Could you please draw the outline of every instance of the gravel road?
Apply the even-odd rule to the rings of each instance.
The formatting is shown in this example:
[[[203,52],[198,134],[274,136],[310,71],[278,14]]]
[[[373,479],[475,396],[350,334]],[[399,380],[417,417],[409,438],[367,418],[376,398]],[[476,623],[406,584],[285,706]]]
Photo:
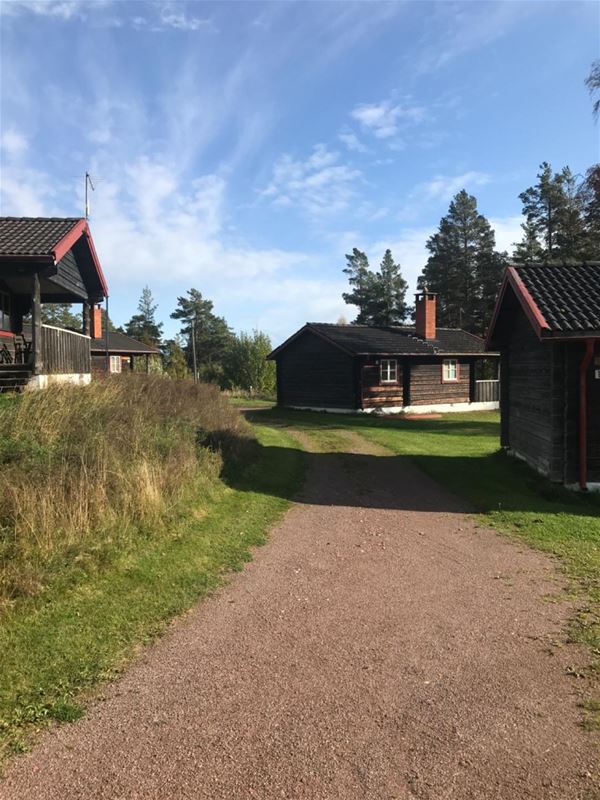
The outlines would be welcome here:
[[[597,740],[582,729],[576,679],[568,675],[569,664],[585,663],[586,655],[564,641],[564,623],[571,609],[564,602],[547,602],[564,588],[553,561],[489,530],[477,528],[459,502],[401,458],[383,457],[357,436],[348,439],[349,454],[312,453],[310,476],[301,496],[252,562],[224,588],[180,619],[110,687],[83,720],[44,732],[32,752],[13,761],[0,788],[1,800],[183,800],[276,800],[472,800],[584,800],[599,797]]]

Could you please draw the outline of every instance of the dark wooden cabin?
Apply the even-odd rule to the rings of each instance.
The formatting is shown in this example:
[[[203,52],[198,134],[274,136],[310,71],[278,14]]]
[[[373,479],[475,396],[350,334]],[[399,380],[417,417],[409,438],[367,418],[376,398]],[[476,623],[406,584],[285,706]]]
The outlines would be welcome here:
[[[510,452],[523,459],[550,480],[582,488],[600,486],[600,262],[574,265],[556,264],[535,264],[508,267],[488,335],[487,347],[501,352],[501,444]]]
[[[151,359],[160,358],[160,352],[158,348],[137,340],[119,331],[106,331],[103,322],[103,312],[101,308],[95,306],[92,312],[94,321],[94,336],[91,340],[91,366],[93,374],[117,374],[127,371],[142,371],[149,372]]]
[[[28,218],[0,217],[0,387],[42,386],[59,381],[86,383],[91,379],[91,358],[90,341],[93,334],[90,309],[109,294],[86,220],[75,218]],[[78,332],[42,324],[41,307],[43,303],[80,303],[82,307],[82,330]],[[31,325],[24,325],[24,318],[31,318]]]
[[[277,371],[277,402],[281,407],[350,412],[356,411],[415,412],[472,410],[498,407],[498,380],[477,380],[477,367],[484,357],[484,340],[462,330],[436,328],[436,295],[421,292],[416,299],[416,327],[378,327],[308,323],[271,353],[269,358],[275,360]],[[487,356],[494,361],[493,353]]]

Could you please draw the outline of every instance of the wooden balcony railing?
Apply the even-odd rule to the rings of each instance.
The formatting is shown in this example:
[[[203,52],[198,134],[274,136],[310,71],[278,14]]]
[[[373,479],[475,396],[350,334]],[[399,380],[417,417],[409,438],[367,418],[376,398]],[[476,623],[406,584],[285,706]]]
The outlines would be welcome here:
[[[90,337],[64,329],[42,324],[41,329],[41,348],[42,364],[41,373],[46,375],[61,374],[87,374],[91,373]]]

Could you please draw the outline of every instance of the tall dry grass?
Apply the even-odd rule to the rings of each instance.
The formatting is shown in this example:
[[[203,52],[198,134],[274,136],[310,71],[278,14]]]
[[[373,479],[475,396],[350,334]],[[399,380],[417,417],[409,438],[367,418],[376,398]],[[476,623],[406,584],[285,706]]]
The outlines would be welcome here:
[[[232,460],[244,453],[251,441],[244,422],[215,387],[159,377],[136,375],[96,382],[85,388],[63,386],[27,394],[0,409],[0,606],[43,591],[52,581],[69,579],[78,570],[94,570],[132,544],[137,537],[157,535],[193,499],[198,504],[216,490],[223,457]]]

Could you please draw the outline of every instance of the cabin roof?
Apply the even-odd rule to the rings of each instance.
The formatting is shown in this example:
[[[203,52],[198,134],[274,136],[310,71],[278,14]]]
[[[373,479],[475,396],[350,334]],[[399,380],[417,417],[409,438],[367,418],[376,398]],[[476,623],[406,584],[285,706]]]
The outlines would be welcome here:
[[[0,217],[0,254],[6,256],[51,256],[57,245],[82,219],[76,218],[32,218]]]
[[[351,355],[422,355],[426,356],[443,355],[478,355],[484,352],[484,339],[459,329],[436,328],[436,339],[427,340],[417,335],[415,328],[401,326],[379,327],[352,324],[342,325],[323,323],[305,323],[307,324],[272,352],[269,358],[275,357],[278,353],[302,333],[311,331],[329,341],[340,349]]]
[[[89,267],[88,273],[94,292],[104,297],[108,296],[108,289],[86,219],[80,218],[34,217],[6,217],[0,217],[0,262],[10,265],[12,261],[39,264],[57,264],[72,249]]]
[[[600,337],[600,262],[581,263],[535,263],[508,266],[498,298],[487,338],[488,346],[493,345],[499,318],[503,308],[509,302],[508,293],[516,297],[539,338],[563,338]]]
[[[160,350],[156,347],[149,345],[117,331],[108,331],[108,353],[128,355],[129,354],[142,354],[152,355],[159,354]],[[97,355],[106,353],[106,340],[104,335],[103,337],[91,339],[91,350],[92,354]]]

